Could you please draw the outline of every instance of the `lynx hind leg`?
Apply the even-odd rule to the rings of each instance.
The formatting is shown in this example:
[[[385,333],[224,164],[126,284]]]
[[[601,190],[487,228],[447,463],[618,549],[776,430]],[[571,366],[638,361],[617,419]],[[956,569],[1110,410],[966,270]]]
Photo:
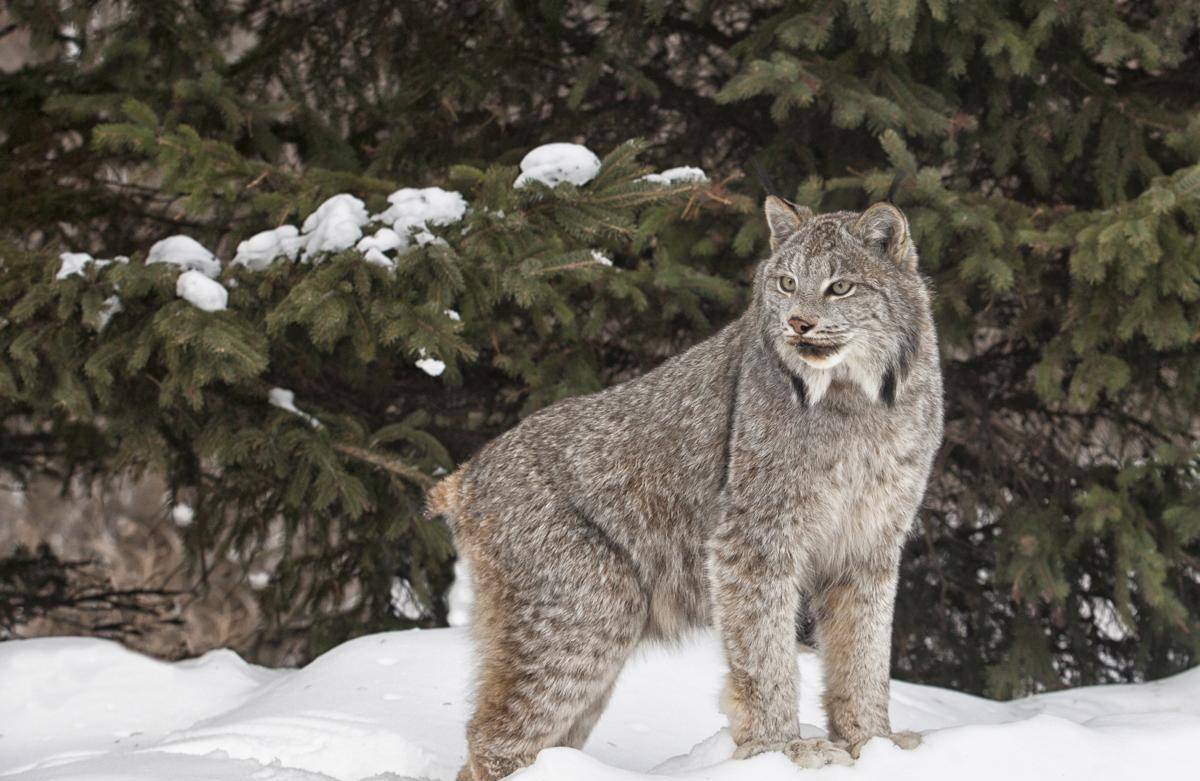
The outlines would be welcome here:
[[[588,706],[576,719],[561,741],[561,745],[578,749],[583,747],[605,709],[615,686],[615,677],[605,691]]]
[[[503,572],[488,555],[486,544],[475,544],[471,563],[475,579],[475,629],[482,659],[474,713],[467,730],[469,757],[459,781],[496,781],[531,763],[541,749],[575,742],[582,743],[601,711],[617,675],[646,627],[647,602],[631,564],[597,532],[582,525],[564,525],[558,517],[537,524],[542,537],[517,555],[505,556]],[[528,558],[518,568],[513,561]]]

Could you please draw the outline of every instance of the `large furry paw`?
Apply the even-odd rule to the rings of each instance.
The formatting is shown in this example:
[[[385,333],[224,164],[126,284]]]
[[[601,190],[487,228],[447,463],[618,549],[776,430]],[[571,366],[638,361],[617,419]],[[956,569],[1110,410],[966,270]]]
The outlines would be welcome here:
[[[844,748],[824,739],[814,738],[810,739],[795,739],[784,741],[749,741],[738,746],[734,754],[734,759],[745,759],[765,752],[778,751],[783,753],[797,765],[804,768],[819,768],[830,764],[849,765],[853,763],[852,755]]]
[[[882,737],[886,737],[894,744],[900,748],[906,750],[910,750],[914,749],[921,744],[922,740],[921,734],[913,731],[900,731]],[[862,749],[874,736],[850,743],[849,742],[846,749],[851,756],[856,759],[859,757]]]

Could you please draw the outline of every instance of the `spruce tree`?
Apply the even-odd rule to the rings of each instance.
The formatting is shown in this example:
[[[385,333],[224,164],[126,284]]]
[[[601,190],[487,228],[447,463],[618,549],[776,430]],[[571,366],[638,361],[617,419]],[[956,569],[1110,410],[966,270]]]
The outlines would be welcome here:
[[[303,625],[311,652],[370,628],[442,621],[451,552],[444,529],[420,519],[421,489],[488,439],[546,403],[631,377],[703,337],[741,310],[752,264],[766,252],[753,160],[780,194],[819,210],[861,208],[896,187],[936,291],[947,384],[947,438],[906,560],[896,619],[895,672],[902,677],[1006,696],[1047,687],[1159,676],[1194,664],[1200,651],[1200,509],[1196,451],[1200,317],[1200,103],[1196,5],[1172,2],[829,0],[778,2],[298,3],[276,1],[62,3],[11,3],[8,35],[29,36],[33,57],[0,79],[0,417],[0,468],[20,478],[41,470],[102,476],[161,470],[198,517],[184,532],[201,574],[208,558],[285,539],[278,576],[263,593],[278,630]],[[298,224],[335,193],[353,194],[375,215],[401,186],[460,192],[469,208],[459,221],[416,228],[390,270],[352,248],[253,269],[231,263],[240,242],[266,229]],[[207,313],[176,296],[179,268],[144,261],[157,240],[187,234],[220,258],[229,308]],[[598,176],[582,185],[513,187],[523,154],[546,141],[580,141],[605,156]],[[130,258],[58,280],[62,251]],[[708,181],[644,182],[650,170],[701,165]],[[398,581],[420,608],[397,616],[390,591]]]

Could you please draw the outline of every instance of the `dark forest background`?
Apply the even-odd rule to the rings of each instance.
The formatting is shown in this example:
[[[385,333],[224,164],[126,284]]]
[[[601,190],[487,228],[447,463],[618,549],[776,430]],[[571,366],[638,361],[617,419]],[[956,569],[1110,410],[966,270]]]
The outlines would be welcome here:
[[[817,0],[813,2],[518,2],[59,0],[5,3],[0,23],[0,471],[10,495],[0,507],[0,638],[64,632],[105,634],[169,657],[224,643],[263,663],[298,663],[357,633],[445,622],[453,554],[445,529],[420,518],[421,492],[430,479],[539,406],[634,376],[711,333],[741,310],[753,264],[767,252],[755,164],[778,193],[819,210],[866,207],[903,174],[897,192],[936,290],[946,378],[947,434],[905,563],[894,643],[896,676],[999,696],[1075,684],[1160,677],[1195,664],[1200,653],[1200,498],[1196,410],[1200,395],[1200,3],[1132,0]],[[228,264],[239,242],[263,229],[300,221],[328,196],[349,191],[378,211],[399,186],[461,191],[471,207],[465,219],[402,258],[391,275],[349,249],[315,264],[279,262],[261,273]],[[204,313],[174,297],[176,269],[141,262],[154,241],[182,232],[223,259],[230,309]],[[585,186],[512,188],[524,152],[550,140],[582,142],[605,159],[601,175]],[[132,260],[57,280],[63,250]],[[639,181],[645,172],[701,165],[709,179],[659,188]],[[266,403],[274,386],[289,388],[320,428]],[[447,364],[436,378],[413,365],[424,354]],[[588,261],[594,248],[615,260],[611,269]],[[113,295],[123,308],[101,319]]]

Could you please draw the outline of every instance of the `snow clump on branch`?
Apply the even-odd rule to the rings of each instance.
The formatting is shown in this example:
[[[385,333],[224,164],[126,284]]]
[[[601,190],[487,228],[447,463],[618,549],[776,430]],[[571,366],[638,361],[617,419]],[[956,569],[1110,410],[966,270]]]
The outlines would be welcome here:
[[[268,400],[271,405],[290,413],[298,416],[305,420],[314,428],[320,428],[321,424],[315,417],[299,409],[295,404],[295,395],[293,391],[284,388],[276,387],[270,390],[268,394]]]
[[[592,180],[599,172],[601,165],[599,158],[585,146],[569,143],[552,143],[537,147],[525,155],[520,164],[521,173],[514,182],[514,187],[521,188],[534,181],[553,187],[563,182],[568,182],[577,186],[581,186]]]
[[[688,166],[666,169],[660,173],[655,173],[644,176],[641,180],[662,185],[667,185],[679,182],[703,182],[708,180],[706,173],[700,168]]]
[[[72,276],[83,276],[88,265],[93,265],[99,269],[114,263],[127,263],[129,259],[125,256],[117,256],[111,259],[95,259],[91,254],[84,252],[62,252],[59,256],[61,264],[55,280],[62,280]]]
[[[321,204],[303,223],[301,242],[305,260],[322,252],[336,253],[352,247],[362,236],[362,227],[370,220],[363,201],[350,194],[342,193],[331,197]]]
[[[299,230],[293,225],[284,225],[273,229],[263,231],[239,243],[236,254],[232,262],[237,265],[243,265],[251,271],[264,271],[277,257],[284,257],[294,261],[299,253],[303,240],[299,235]]]
[[[180,275],[176,282],[176,294],[197,308],[207,312],[214,312],[226,310],[228,301],[228,291],[219,283],[195,270],[187,270]]]
[[[172,265],[188,270],[194,270],[211,279],[217,278],[221,270],[220,263],[210,251],[194,239],[183,235],[174,235],[159,241],[150,248],[145,261],[147,265],[161,263]]]

